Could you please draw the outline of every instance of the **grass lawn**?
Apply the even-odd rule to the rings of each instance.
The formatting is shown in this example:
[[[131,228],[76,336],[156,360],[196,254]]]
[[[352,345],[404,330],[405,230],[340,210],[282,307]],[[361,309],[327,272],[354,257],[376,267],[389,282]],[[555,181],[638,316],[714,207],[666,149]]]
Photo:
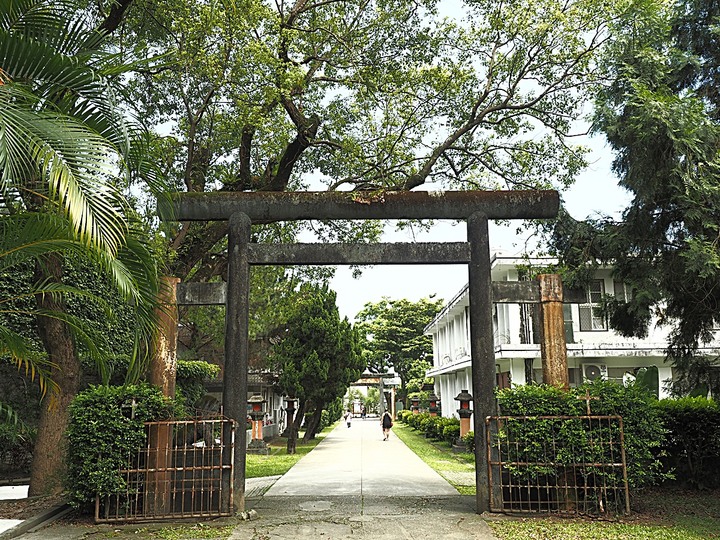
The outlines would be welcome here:
[[[502,540],[701,540],[720,539],[720,490],[699,492],[665,488],[634,493],[631,497],[632,514],[617,521],[605,521],[582,518],[531,517],[518,519],[505,518],[501,516],[488,522],[497,537]],[[462,494],[475,494],[474,458],[470,453],[455,454],[446,443],[427,440],[423,435],[404,424],[397,422],[392,431],[402,440],[423,460],[452,484]],[[470,477],[470,484],[465,480]]]
[[[442,442],[430,441],[421,433],[402,423],[396,421],[391,431],[401,440],[416,454],[442,476],[462,494],[467,495],[475,495],[475,477],[474,456],[469,453],[454,453],[448,444]]]
[[[277,438],[268,444],[270,451],[270,455],[264,455],[246,454],[246,478],[255,478],[259,477],[280,475],[284,474],[296,463],[304,456],[312,450],[337,424],[336,422],[316,435],[315,439],[307,442],[302,441],[303,432],[300,432],[296,445],[296,454],[289,456],[286,452],[287,438]]]

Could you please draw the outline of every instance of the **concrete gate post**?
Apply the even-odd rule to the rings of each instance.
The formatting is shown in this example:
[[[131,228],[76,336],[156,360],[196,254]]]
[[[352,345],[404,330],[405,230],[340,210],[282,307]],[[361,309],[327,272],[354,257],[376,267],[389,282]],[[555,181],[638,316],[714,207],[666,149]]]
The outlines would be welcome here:
[[[232,454],[226,450],[224,454],[224,465],[229,464],[231,459],[234,466],[233,501],[236,513],[244,511],[245,505],[245,470],[247,437],[246,432],[249,341],[248,333],[249,307],[249,283],[250,279],[249,248],[251,229],[251,220],[246,214],[237,212],[230,217],[228,239],[228,266],[226,308],[225,349],[225,361],[223,377],[223,407],[224,415],[237,422],[236,435]],[[229,431],[225,430],[223,443],[226,449],[233,447]],[[230,477],[224,478],[223,495],[229,496]]]
[[[489,497],[488,455],[485,449],[485,418],[494,414],[495,408],[494,388],[495,384],[495,367],[492,310],[493,306],[488,227],[488,219],[485,214],[478,212],[471,215],[467,220],[468,239],[470,246],[470,261],[468,266],[470,311],[470,332],[474,429],[476,478],[476,512],[480,514],[490,510]]]

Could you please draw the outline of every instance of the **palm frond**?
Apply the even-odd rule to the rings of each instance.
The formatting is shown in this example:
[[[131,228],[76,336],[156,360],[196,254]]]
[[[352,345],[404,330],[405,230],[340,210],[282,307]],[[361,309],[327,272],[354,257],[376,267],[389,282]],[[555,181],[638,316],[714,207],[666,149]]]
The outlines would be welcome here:
[[[15,425],[19,424],[21,421],[16,411],[15,411],[8,405],[0,401],[0,424],[5,423],[9,423]]]
[[[4,184],[6,189],[11,182],[22,184],[30,170],[40,170],[48,184],[50,193],[63,207],[80,239],[89,244],[95,242],[110,253],[115,252],[124,236],[125,225],[121,210],[123,201],[121,194],[110,181],[117,171],[115,163],[117,152],[106,139],[91,131],[71,118],[49,113],[30,111],[18,105],[14,97],[26,95],[17,85],[2,85],[0,89],[0,183]]]
[[[0,0],[0,30],[19,32],[25,35],[38,38],[50,34],[59,34],[64,26],[62,18],[58,16],[58,10],[67,7],[64,1],[51,2],[44,0]]]
[[[25,337],[3,326],[0,326],[0,356],[4,356],[9,357],[11,361],[20,370],[24,371],[27,376],[32,380],[37,380],[42,396],[46,395],[48,391],[53,394],[57,392],[58,388],[57,384],[51,379],[50,372],[54,365],[35,351],[31,350],[27,345],[27,341]]]

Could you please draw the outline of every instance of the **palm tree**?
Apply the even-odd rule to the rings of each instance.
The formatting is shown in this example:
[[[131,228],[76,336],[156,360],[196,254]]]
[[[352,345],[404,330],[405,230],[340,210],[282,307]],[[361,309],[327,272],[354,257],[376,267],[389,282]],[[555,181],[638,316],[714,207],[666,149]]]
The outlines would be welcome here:
[[[0,213],[4,214],[0,248],[0,264],[11,265],[28,256],[35,260],[36,287],[32,291],[40,336],[47,355],[47,373],[27,354],[22,336],[0,328],[0,350],[30,372],[40,372],[40,380],[58,389],[53,399],[43,401],[31,475],[30,494],[56,492],[61,490],[63,433],[67,424],[67,408],[80,386],[80,366],[75,340],[86,335],[82,322],[68,315],[64,302],[64,294],[83,294],[62,284],[63,253],[79,252],[108,271],[119,290],[135,303],[139,319],[136,351],[148,350],[142,344],[149,341],[154,330],[153,304],[157,294],[156,270],[148,250],[132,237],[122,192],[130,177],[139,170],[137,158],[143,155],[143,130],[129,121],[117,105],[113,77],[123,72],[115,56],[101,50],[106,33],[95,29],[78,4],[53,0],[0,0]],[[93,339],[86,339],[90,351],[102,356]]]

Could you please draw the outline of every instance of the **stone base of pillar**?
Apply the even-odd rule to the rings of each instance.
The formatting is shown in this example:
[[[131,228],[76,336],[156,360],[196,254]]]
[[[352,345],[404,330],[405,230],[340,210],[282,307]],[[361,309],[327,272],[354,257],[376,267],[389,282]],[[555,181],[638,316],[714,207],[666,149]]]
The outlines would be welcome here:
[[[269,455],[270,450],[266,443],[261,439],[252,439],[247,448],[247,453],[250,454]]]
[[[458,438],[452,446],[451,448],[453,453],[464,453],[468,452],[468,448],[467,446],[462,439]]]

